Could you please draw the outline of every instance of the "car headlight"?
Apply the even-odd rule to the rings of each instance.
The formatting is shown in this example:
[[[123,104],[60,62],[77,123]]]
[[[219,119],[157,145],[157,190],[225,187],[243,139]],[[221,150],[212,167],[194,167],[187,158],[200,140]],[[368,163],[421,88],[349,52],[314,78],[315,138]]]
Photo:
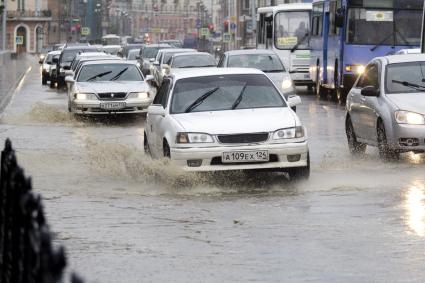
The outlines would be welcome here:
[[[363,74],[365,70],[365,66],[363,65],[347,65],[346,64],[345,69],[347,72],[351,72],[355,73],[359,75]]]
[[[305,133],[304,132],[304,127],[300,126],[296,126],[298,127],[282,129],[278,130],[273,133],[273,140],[288,139],[300,138],[304,137]]]
[[[141,65],[138,61],[136,64],[139,69],[141,66]]]
[[[176,143],[180,144],[199,143],[213,143],[214,141],[211,135],[203,133],[178,133],[177,136]]]
[[[293,85],[292,80],[288,79],[285,79],[282,83],[282,89],[285,89],[283,90],[291,88]]]
[[[44,60],[45,59],[45,55],[43,54],[39,56],[40,61],[41,60]]]
[[[76,93],[74,96],[76,100],[96,100],[97,98],[95,94],[91,93]]]
[[[129,96],[130,99],[146,99],[150,97],[150,94],[147,92],[134,92],[136,93],[131,93]]]
[[[404,111],[396,111],[395,114],[395,118],[397,122],[397,123],[401,124],[418,125],[425,125],[425,116],[421,114],[412,112]]]

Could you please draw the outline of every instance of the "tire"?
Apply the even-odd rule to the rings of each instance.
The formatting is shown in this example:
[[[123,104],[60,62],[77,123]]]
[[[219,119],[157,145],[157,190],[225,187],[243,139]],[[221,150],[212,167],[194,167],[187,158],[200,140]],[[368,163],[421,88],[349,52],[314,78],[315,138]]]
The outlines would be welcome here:
[[[331,94],[332,98],[333,101],[338,102],[339,102],[339,91],[338,74],[338,61],[335,61],[334,70],[334,89],[333,89]]]
[[[316,84],[315,88],[316,92],[316,96],[321,99],[325,99],[327,96],[327,92],[325,88],[323,88],[320,82],[319,74],[320,70],[321,69],[317,68],[316,80]]]
[[[348,143],[348,147],[350,152],[352,156],[354,156],[358,157],[364,155],[364,154],[366,150],[366,144],[357,141],[357,139],[352,122],[350,117],[348,116],[346,120],[346,134]]]
[[[71,101],[68,99],[68,112],[71,113],[73,112],[72,109]]]
[[[150,149],[149,146],[147,139],[147,136],[145,131],[144,134],[144,151],[146,155],[151,155]]]
[[[385,127],[384,123],[381,121],[379,121],[377,127],[377,133],[378,145],[379,155],[382,160],[387,161],[398,160],[400,156],[399,152],[393,149],[392,150],[388,144]]]
[[[164,140],[163,150],[163,154],[165,158],[170,158],[171,156],[170,149],[168,144],[166,140]]]
[[[42,85],[46,85],[47,83],[47,79],[43,74],[42,76]]]
[[[289,169],[289,171],[288,171],[291,181],[299,181],[308,180],[310,176],[310,156],[308,152],[307,159],[307,166],[301,167],[297,167]]]
[[[55,81],[56,80],[52,79],[50,81],[50,88],[55,88]]]

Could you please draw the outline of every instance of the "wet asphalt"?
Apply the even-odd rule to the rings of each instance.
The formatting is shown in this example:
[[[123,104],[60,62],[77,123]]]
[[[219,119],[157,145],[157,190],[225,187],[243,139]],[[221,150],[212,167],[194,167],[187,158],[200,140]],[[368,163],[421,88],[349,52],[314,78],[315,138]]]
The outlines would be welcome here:
[[[35,67],[17,88],[9,106],[0,118],[0,140],[10,137],[17,152],[19,161],[33,178],[35,189],[43,195],[49,222],[57,237],[56,242],[66,246],[71,270],[76,271],[89,282],[425,282],[425,155],[404,154],[400,161],[387,163],[380,160],[376,149],[370,148],[363,159],[351,159],[347,148],[344,128],[345,108],[330,101],[322,101],[299,88],[304,103],[296,110],[308,130],[312,165],[312,176],[308,182],[292,183],[282,175],[265,173],[256,174],[236,173],[214,174],[185,174],[164,160],[152,161],[143,154],[143,116],[129,116],[76,119],[67,113],[66,92],[42,86],[39,70]]]

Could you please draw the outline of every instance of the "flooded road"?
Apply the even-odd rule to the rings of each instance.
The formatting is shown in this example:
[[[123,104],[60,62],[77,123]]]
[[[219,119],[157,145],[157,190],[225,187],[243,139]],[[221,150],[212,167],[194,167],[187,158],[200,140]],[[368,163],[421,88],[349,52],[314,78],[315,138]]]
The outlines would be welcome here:
[[[300,90],[303,101],[297,112],[308,129],[312,164],[312,176],[307,183],[290,183],[283,175],[235,173],[207,174],[185,174],[165,160],[152,161],[143,154],[143,116],[81,119],[72,118],[67,112],[66,93],[42,87],[38,70],[33,68],[16,91],[11,104],[1,118],[0,131],[1,141],[10,136],[17,151],[19,161],[33,178],[35,189],[43,195],[49,220],[58,242],[66,246],[71,268],[91,282],[425,282],[425,155],[404,154],[398,162],[386,163],[379,160],[377,149],[368,149],[364,159],[352,159],[348,152],[344,129],[345,109],[331,102],[320,101]]]

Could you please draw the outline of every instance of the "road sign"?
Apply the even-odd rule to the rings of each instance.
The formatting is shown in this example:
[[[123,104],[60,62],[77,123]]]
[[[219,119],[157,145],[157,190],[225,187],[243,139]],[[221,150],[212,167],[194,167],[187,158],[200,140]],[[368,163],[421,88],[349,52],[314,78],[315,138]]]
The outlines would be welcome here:
[[[82,27],[81,30],[81,35],[85,36],[90,35],[90,28],[88,27]]]
[[[23,45],[24,43],[24,37],[22,36],[16,36],[15,41],[17,45]]]
[[[230,28],[233,30],[235,30],[237,27],[236,23],[231,23]]]
[[[224,33],[223,36],[223,41],[224,43],[228,43],[231,42],[231,34],[227,33]]]
[[[201,36],[203,36],[208,37],[209,35],[209,29],[207,28],[202,28],[200,31]]]

